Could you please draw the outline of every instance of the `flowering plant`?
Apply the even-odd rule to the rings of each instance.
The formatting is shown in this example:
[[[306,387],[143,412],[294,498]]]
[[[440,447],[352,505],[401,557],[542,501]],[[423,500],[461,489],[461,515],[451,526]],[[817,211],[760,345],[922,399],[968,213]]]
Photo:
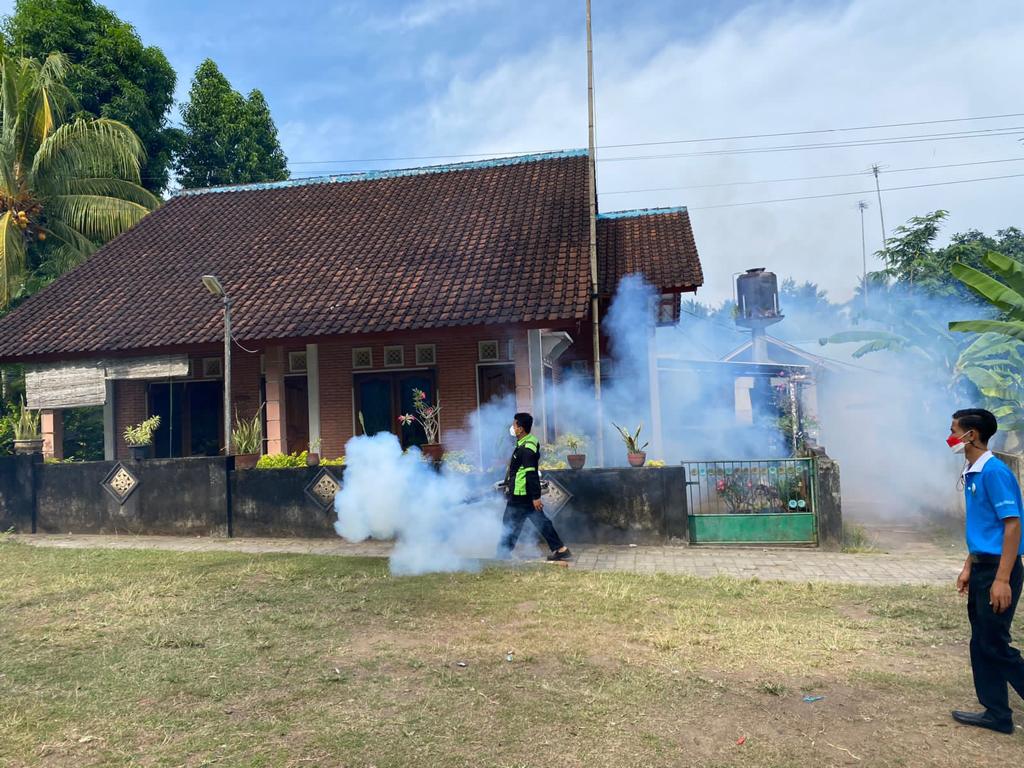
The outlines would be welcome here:
[[[434,405],[429,404],[426,393],[419,389],[413,389],[413,405],[419,418],[419,422],[423,427],[428,444],[437,444],[439,429],[439,417],[441,409],[438,397]],[[411,420],[412,416],[404,415],[400,420],[408,416]],[[403,421],[402,424],[412,423]]]

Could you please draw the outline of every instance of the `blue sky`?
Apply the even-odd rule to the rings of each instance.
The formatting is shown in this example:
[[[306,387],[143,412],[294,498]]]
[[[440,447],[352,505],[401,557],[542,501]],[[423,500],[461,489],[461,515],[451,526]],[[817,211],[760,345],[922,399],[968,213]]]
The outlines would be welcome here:
[[[207,56],[214,59],[239,91],[259,88],[266,94],[295,176],[444,161],[371,162],[367,159],[542,150],[586,146],[586,89],[583,0],[307,0],[285,3],[262,0],[111,0],[106,4],[135,26],[145,43],[161,46],[179,74],[178,96],[185,97],[194,68]],[[742,2],[738,0],[593,0],[599,145],[847,127],[1021,112],[1019,76],[1024,69],[1024,21],[1016,0],[964,3],[959,0],[834,0],[810,2]],[[688,205],[708,281],[701,298],[714,303],[731,295],[732,273],[756,265],[818,282],[836,298],[848,298],[861,270],[860,223],[855,196],[767,203],[763,200],[872,190],[868,176],[782,182],[778,179],[856,173],[875,163],[883,164],[883,187],[941,185],[885,193],[886,228],[940,207],[952,211],[947,232],[1024,225],[1019,206],[1024,177],[953,185],[947,182],[1024,172],[1021,136],[969,137],[885,145],[692,157],[665,157],[687,152],[894,137],[995,127],[1024,128],[1024,116],[998,120],[803,136],[598,150],[601,210]],[[868,195],[868,252],[878,249],[881,239],[876,200]]]

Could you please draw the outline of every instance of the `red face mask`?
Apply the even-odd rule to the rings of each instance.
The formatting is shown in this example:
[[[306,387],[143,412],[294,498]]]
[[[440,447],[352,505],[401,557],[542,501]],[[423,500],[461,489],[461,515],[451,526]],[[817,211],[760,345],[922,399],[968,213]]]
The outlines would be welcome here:
[[[966,434],[965,435],[959,436],[952,434],[950,434],[946,441],[950,449],[955,453],[961,453],[964,451],[966,444],[963,439]]]

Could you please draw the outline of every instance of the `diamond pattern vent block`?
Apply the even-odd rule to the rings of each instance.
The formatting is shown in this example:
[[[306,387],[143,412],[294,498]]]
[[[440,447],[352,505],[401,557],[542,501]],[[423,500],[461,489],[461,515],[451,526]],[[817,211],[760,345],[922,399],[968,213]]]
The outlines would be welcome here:
[[[102,487],[122,506],[139,485],[139,480],[125,465],[119,462],[112,469],[101,483]]]
[[[332,505],[336,494],[341,489],[341,484],[327,468],[323,468],[305,488],[305,492],[309,498],[321,508],[326,509]]]
[[[544,505],[544,510],[549,518],[554,519],[573,497],[565,488],[552,478],[546,477],[544,479],[547,484],[547,489],[542,498]]]

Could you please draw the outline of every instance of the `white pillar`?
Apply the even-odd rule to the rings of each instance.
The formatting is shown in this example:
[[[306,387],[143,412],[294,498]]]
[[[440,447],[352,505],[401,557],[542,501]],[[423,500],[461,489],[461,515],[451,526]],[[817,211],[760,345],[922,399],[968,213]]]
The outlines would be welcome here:
[[[103,410],[104,448],[104,459],[112,462],[115,458],[116,444],[115,423],[114,380],[107,379],[105,382],[105,388],[106,392]]]
[[[528,351],[533,404],[534,434],[539,435],[542,443],[546,438],[546,407],[544,385],[543,349],[540,330],[530,330],[527,337],[528,341]]]
[[[653,327],[649,333],[648,344],[648,360],[649,392],[651,412],[651,452],[656,460],[664,460],[663,431],[660,395],[660,385],[657,364],[656,332]]]
[[[321,440],[320,408],[320,391],[318,353],[318,344],[307,344],[306,349],[308,405],[309,441],[311,448]]]

